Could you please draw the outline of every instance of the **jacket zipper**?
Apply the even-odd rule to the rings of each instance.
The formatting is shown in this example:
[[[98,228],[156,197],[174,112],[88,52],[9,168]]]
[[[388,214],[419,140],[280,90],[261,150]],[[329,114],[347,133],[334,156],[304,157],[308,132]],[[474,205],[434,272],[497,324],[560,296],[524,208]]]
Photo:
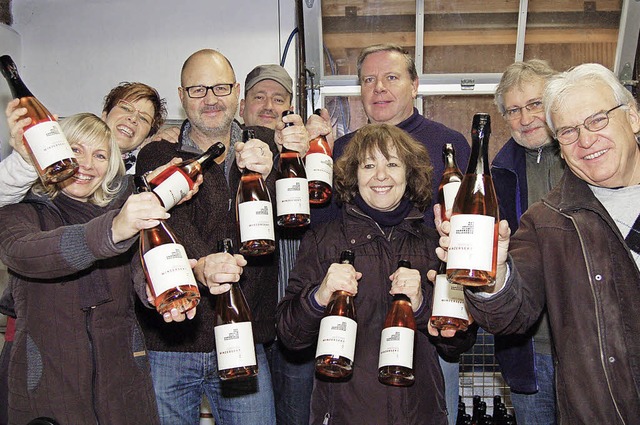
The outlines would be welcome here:
[[[543,147],[541,146],[537,148],[537,158],[536,163],[539,164],[540,162],[543,149]]]
[[[602,367],[605,377],[610,397],[615,407],[617,415],[623,424],[627,424],[626,423],[619,409],[618,404],[612,392],[611,378],[608,373],[606,362],[604,358],[604,351],[602,341],[602,330],[600,324],[600,317],[597,306],[597,301],[594,310],[596,319],[598,334],[598,342]],[[571,221],[575,229],[580,242],[581,250],[585,264],[587,269],[589,284],[594,301],[597,300],[592,275],[592,271],[585,250],[585,243],[578,227],[573,217],[558,210],[546,204],[551,208]]]
[[[85,310],[85,325],[88,339],[89,343],[89,349],[91,360],[92,369],[91,376],[92,376],[91,381],[92,382],[91,395],[93,412],[95,417],[95,423],[98,425],[100,424],[97,405],[96,395],[95,388],[96,390],[97,379],[96,368],[97,370],[95,355],[94,350],[94,346],[91,328],[91,320],[93,309],[96,307],[94,306],[90,308]]]

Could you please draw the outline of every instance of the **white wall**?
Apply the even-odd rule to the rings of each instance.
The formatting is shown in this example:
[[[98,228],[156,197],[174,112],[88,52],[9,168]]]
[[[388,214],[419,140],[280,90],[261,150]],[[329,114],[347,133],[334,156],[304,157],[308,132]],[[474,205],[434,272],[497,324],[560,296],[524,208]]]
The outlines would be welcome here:
[[[63,116],[85,111],[100,114],[103,98],[112,87],[123,81],[141,81],[154,87],[167,99],[168,117],[175,120],[183,117],[177,91],[182,63],[192,53],[202,48],[218,49],[229,58],[235,69],[238,81],[243,85],[246,74],[256,65],[266,63],[278,63],[288,37],[295,26],[295,0],[88,0],[13,0],[14,29],[22,36],[22,59],[21,74],[28,87],[52,112]],[[293,77],[295,69],[295,39],[288,51],[286,67]]]

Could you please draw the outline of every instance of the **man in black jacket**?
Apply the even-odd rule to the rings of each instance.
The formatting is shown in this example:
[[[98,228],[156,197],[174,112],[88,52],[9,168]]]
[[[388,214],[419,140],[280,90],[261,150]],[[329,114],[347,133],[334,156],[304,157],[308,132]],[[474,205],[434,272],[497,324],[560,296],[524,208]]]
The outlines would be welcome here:
[[[201,285],[201,301],[196,310],[187,313],[189,319],[181,323],[164,323],[184,320],[184,315],[173,312],[162,317],[155,310],[139,305],[138,316],[145,335],[161,422],[168,425],[198,422],[200,402],[204,393],[208,398],[216,423],[245,424],[251,423],[276,424],[270,376],[263,345],[275,337],[275,317],[277,269],[273,255],[256,260],[215,252],[218,239],[229,237],[238,243],[234,201],[241,170],[246,166],[261,173],[269,185],[274,183],[272,153],[267,142],[272,135],[267,131],[256,129],[259,138],[241,144],[241,127],[233,120],[238,108],[240,88],[228,59],[217,51],[206,49],[193,53],[183,64],[179,94],[187,118],[182,126],[178,143],[160,141],[143,148],[138,157],[137,173],[142,174],[174,157],[185,159],[198,155],[216,142],[222,142],[226,148],[225,154],[203,172],[203,181],[197,194],[190,200],[174,207],[168,222],[184,246],[190,258],[198,259],[193,272]],[[214,332],[214,295],[230,290],[229,282],[239,281],[252,311],[254,339],[259,372],[256,380],[222,383],[218,377]],[[134,262],[136,282],[145,281],[139,262]]]

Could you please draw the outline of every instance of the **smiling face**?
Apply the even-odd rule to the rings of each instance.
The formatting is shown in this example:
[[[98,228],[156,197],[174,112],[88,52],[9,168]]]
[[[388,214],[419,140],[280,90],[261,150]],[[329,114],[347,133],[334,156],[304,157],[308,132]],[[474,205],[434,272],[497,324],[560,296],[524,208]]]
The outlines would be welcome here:
[[[245,99],[240,101],[240,113],[246,126],[262,126],[275,129],[277,123],[285,110],[289,110],[291,106],[291,96],[281,84],[273,80],[266,79],[257,83],[245,94]]]
[[[196,133],[195,137],[199,138],[202,134],[205,138],[229,133],[231,124],[238,109],[239,97],[239,86],[235,80],[235,74],[226,59],[220,54],[207,51],[201,51],[191,56],[186,63],[182,72],[181,79],[182,86],[178,93],[187,117],[192,125],[192,131]],[[184,88],[197,85],[210,86],[234,83],[231,94],[224,96],[215,96],[212,90],[207,90],[206,96],[201,98],[191,98]]]
[[[412,115],[414,99],[417,94],[418,80],[412,81],[407,68],[407,64],[401,53],[394,51],[379,51],[366,56],[362,63],[361,72],[361,100],[367,116],[372,123],[384,123],[392,125],[396,125],[408,118]]]
[[[125,100],[117,103],[108,113],[102,112],[102,119],[107,123],[113,134],[122,153],[126,153],[134,150],[141,145],[150,132],[155,110],[152,102],[147,99],[140,99],[136,100]]]
[[[95,144],[82,142],[76,143],[71,143],[71,147],[79,164],[79,168],[75,175],[58,184],[62,193],[71,198],[83,202],[87,202],[93,193],[96,191],[103,181],[109,167],[109,156],[110,158],[109,144],[105,141]]]
[[[364,201],[371,207],[380,211],[392,211],[398,206],[405,192],[406,186],[406,169],[405,164],[399,159],[395,146],[389,145],[389,158],[387,159],[377,147],[358,165],[357,176],[358,190]]]
[[[539,78],[513,87],[504,94],[504,106],[506,110],[514,108],[522,108],[520,118],[506,121],[510,128],[511,135],[518,144],[529,149],[534,149],[552,142],[552,136],[546,124],[543,108],[538,112],[531,112],[526,110],[524,106],[537,101],[541,101],[545,83],[544,79]]]
[[[612,188],[626,186],[640,182],[640,150],[634,133],[640,132],[640,117],[636,109],[626,106],[610,112],[608,126],[593,133],[580,125],[578,140],[570,145],[561,145],[562,156],[573,173],[591,185]],[[556,129],[583,124],[585,119],[600,111],[606,111],[618,105],[610,88],[601,82],[586,88],[574,88],[565,96],[565,100],[559,108],[551,112],[551,119]]]

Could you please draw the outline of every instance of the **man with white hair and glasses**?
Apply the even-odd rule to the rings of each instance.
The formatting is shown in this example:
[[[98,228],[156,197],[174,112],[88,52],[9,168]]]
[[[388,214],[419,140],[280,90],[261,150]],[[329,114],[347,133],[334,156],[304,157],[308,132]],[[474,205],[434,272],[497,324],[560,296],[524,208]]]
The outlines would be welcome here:
[[[640,286],[640,146],[637,136],[640,131],[640,115],[635,99],[608,69],[598,64],[583,64],[552,78],[546,87],[542,101],[545,106],[546,120],[558,141],[567,169],[558,185],[540,202],[534,203],[521,219],[519,228],[511,240],[506,220],[500,223],[497,278],[495,286],[465,291],[469,311],[481,327],[495,334],[523,333],[537,320],[545,305],[548,311],[556,370],[558,422],[562,424],[594,423],[621,424],[637,423],[640,413],[640,298],[637,293]],[[441,227],[445,234],[450,228],[446,221]],[[442,238],[443,246],[447,246],[447,238]]]

